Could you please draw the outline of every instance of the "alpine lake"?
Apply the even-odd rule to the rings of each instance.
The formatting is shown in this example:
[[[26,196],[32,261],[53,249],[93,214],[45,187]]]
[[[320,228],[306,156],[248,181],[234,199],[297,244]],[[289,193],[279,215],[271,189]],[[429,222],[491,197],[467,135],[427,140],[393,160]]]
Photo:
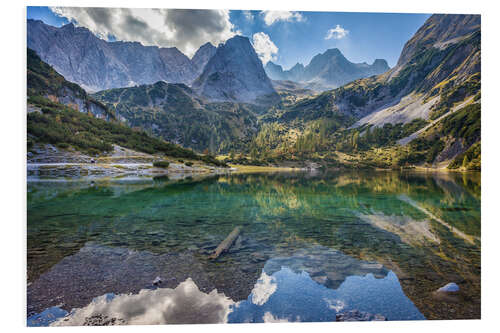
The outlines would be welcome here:
[[[74,325],[290,322],[297,321],[466,319],[479,319],[481,312],[481,173],[459,173],[404,171],[288,172],[219,175],[177,179],[140,177],[63,179],[59,178],[27,178],[27,326]],[[237,226],[241,232],[228,250],[215,259],[209,258],[215,249]],[[451,282],[453,289],[437,291]]]

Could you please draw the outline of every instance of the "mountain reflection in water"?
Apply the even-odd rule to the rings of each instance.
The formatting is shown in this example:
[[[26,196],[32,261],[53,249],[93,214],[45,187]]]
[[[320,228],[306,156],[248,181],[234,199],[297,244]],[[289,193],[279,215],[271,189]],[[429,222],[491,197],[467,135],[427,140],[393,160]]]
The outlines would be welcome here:
[[[313,174],[304,173],[219,176],[201,180],[169,181],[97,181],[92,185],[82,182],[28,182],[28,322],[29,326],[53,324],[91,324],[304,321],[334,321],[336,313],[354,310],[385,316],[388,320],[480,318],[480,175],[402,173],[398,172],[353,173]],[[243,232],[229,251],[215,261],[207,258],[211,252],[236,226],[240,226]],[[439,299],[433,297],[434,291],[451,281],[457,283],[461,290],[454,297]],[[156,275],[164,279],[159,289],[151,289]],[[71,312],[65,319],[55,320]]]

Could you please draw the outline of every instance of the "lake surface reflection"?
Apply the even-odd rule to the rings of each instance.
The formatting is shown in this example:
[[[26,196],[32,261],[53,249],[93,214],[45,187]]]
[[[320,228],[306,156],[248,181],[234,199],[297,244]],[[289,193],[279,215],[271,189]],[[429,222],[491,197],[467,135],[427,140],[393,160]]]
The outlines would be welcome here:
[[[156,180],[151,179],[78,181],[28,181],[28,326],[243,322],[322,321],[375,319],[402,320],[480,318],[480,174],[457,174],[401,172],[315,173],[254,174],[218,176],[204,179]],[[208,259],[209,253],[238,225],[243,232],[230,250],[216,260]],[[448,297],[436,297],[435,290],[450,282],[456,282],[461,290]],[[162,283],[152,285],[157,276]]]

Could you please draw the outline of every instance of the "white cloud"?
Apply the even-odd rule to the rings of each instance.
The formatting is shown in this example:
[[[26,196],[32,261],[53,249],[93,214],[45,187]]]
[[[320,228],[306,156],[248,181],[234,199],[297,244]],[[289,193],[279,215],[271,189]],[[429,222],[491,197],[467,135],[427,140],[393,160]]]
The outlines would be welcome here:
[[[253,35],[253,39],[252,43],[255,50],[262,62],[265,66],[270,60],[276,60],[276,55],[279,49],[271,40],[269,36],[263,32],[258,32]]]
[[[267,11],[262,11],[261,14],[263,17],[265,24],[269,26],[278,21],[284,21],[288,22],[295,21],[299,22],[304,21],[304,17],[298,12],[284,11],[273,11],[265,10]]]
[[[328,30],[327,33],[326,37],[325,35],[325,40],[332,39],[341,39],[347,36],[349,32],[349,31],[343,28],[339,25],[336,25],[336,27]]]
[[[119,40],[140,42],[144,45],[154,45],[162,47],[176,47],[188,56],[192,56],[200,46],[207,42],[217,45],[234,36],[237,32],[230,19],[228,10],[199,10],[177,9],[144,9],[110,8],[57,7],[50,8],[57,15],[66,18],[78,26],[86,27],[101,38],[106,39],[111,35]]]

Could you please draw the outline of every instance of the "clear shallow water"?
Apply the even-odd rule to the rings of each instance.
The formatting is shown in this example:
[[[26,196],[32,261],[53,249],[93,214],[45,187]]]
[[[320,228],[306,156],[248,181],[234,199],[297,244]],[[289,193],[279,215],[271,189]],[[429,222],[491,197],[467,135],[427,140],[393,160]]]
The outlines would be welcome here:
[[[219,176],[201,180],[163,181],[144,179],[86,182],[40,181],[28,182],[28,325],[67,324],[95,324],[112,320],[116,323],[141,324],[216,322],[310,321],[335,321],[336,315],[351,310],[395,320],[480,318],[480,174],[429,174],[386,172],[321,174],[293,173]],[[207,256],[236,226],[242,226],[241,237],[229,252],[214,261]],[[434,291],[450,281],[460,285],[460,292],[445,299],[436,297]],[[157,275],[163,279],[159,289],[151,285]],[[73,309],[72,314],[55,322]]]

